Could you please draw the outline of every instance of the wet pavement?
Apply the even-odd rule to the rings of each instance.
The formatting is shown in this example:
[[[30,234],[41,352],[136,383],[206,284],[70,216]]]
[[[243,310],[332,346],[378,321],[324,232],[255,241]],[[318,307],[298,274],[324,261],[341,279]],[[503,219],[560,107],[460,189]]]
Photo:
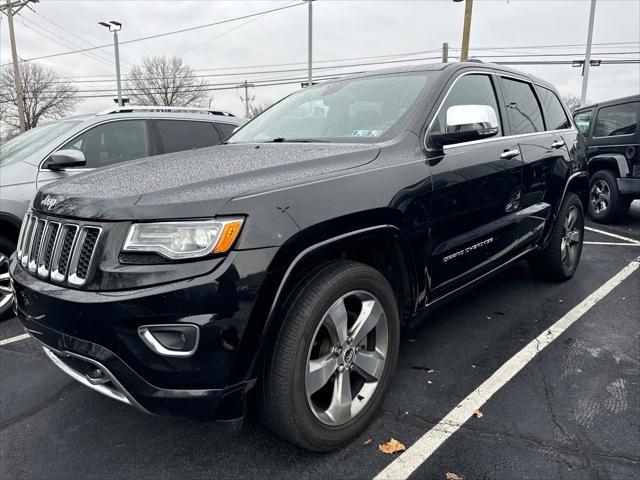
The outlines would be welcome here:
[[[97,478],[372,478],[396,458],[378,451],[377,445],[394,437],[409,446],[435,425],[510,358],[637,257],[640,246],[587,229],[584,249],[581,264],[573,280],[559,285],[532,279],[523,261],[453,303],[440,308],[427,321],[403,337],[398,369],[383,408],[371,426],[349,446],[329,454],[313,454],[296,449],[264,429],[251,414],[240,433],[227,433],[209,425],[177,419],[148,416],[80,386],[51,364],[33,340],[27,339],[0,346],[0,479]],[[484,416],[468,420],[411,475],[411,479],[445,479],[448,471],[466,479],[640,479],[640,270],[636,271],[558,337],[480,408]],[[588,223],[589,227],[640,241],[640,203],[635,202],[632,217],[625,225],[604,226]],[[0,324],[0,340],[23,333],[16,319]]]

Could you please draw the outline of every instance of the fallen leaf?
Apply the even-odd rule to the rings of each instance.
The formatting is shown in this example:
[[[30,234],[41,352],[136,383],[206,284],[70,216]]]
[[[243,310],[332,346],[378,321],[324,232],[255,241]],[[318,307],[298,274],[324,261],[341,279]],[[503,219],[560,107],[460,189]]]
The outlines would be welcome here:
[[[482,418],[483,417],[483,413],[479,410],[476,410],[473,415],[478,418]]]
[[[390,439],[387,443],[379,444],[378,448],[382,453],[392,454],[406,450],[406,447],[400,442],[394,438],[390,438]]]
[[[472,365],[474,364],[470,365],[473,367],[471,368],[476,368],[476,365]]]
[[[563,301],[564,300],[560,299],[559,298],[558,303],[563,303]]]
[[[464,480],[464,477],[458,475],[454,473],[448,472],[446,474],[446,480]]]
[[[433,382],[429,380],[427,382],[428,384],[432,384]]]
[[[366,440],[363,443],[363,445],[369,445],[372,441],[372,439],[370,438]]]

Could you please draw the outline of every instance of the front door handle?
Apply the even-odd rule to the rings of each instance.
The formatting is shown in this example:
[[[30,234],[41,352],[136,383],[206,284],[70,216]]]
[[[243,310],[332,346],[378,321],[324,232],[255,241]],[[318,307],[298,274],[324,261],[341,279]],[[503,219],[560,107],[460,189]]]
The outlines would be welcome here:
[[[511,150],[505,150],[500,156],[501,159],[510,159],[515,157],[519,155],[520,154],[519,150],[515,149]]]
[[[556,140],[551,144],[551,148],[555,149],[563,147],[565,144],[563,140]]]

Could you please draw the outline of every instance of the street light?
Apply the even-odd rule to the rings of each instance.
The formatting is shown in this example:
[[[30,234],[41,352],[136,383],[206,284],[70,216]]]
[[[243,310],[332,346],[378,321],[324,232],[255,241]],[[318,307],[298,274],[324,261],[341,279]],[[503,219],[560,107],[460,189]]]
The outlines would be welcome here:
[[[117,32],[121,30],[122,26],[122,23],[113,20],[108,22],[97,22],[101,25],[109,29],[110,32],[113,32],[114,36],[115,61],[116,65],[117,88],[118,96],[118,106],[123,106],[124,105],[122,97],[120,68],[119,55],[118,37]]]

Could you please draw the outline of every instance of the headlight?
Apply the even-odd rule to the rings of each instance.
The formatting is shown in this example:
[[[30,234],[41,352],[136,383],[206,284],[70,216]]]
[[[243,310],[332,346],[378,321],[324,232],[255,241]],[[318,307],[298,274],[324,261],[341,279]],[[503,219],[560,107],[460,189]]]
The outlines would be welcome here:
[[[213,253],[225,253],[230,249],[236,239],[244,221],[238,218],[233,219],[151,223],[139,223],[131,225],[124,244],[123,251],[128,252],[152,252],[174,260],[200,257]]]

